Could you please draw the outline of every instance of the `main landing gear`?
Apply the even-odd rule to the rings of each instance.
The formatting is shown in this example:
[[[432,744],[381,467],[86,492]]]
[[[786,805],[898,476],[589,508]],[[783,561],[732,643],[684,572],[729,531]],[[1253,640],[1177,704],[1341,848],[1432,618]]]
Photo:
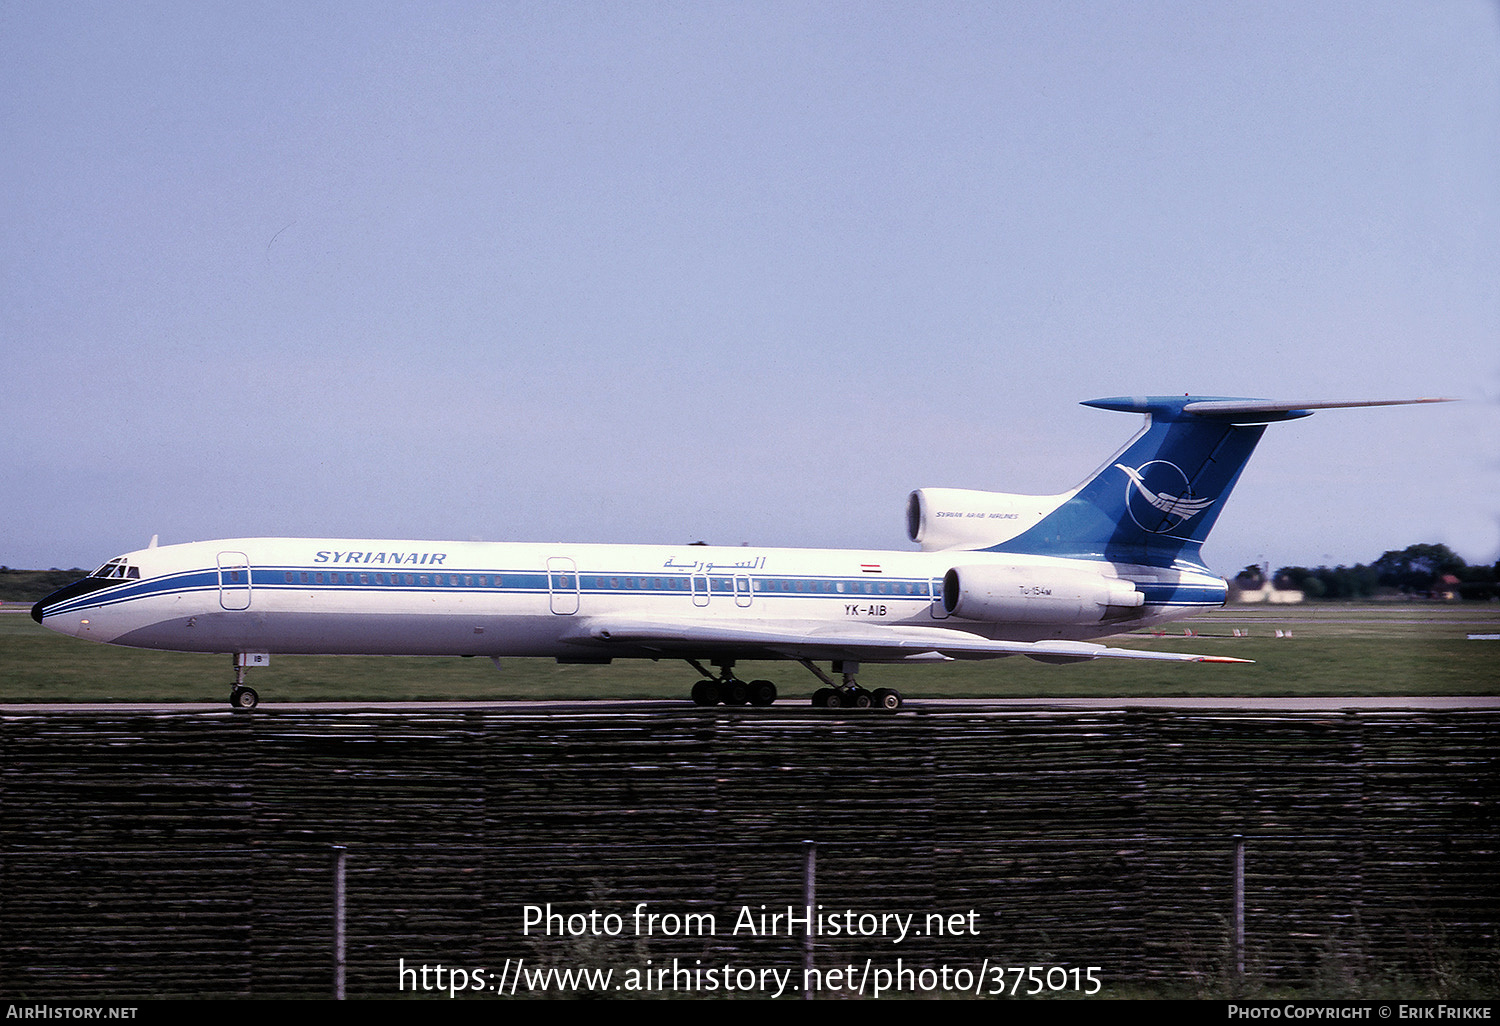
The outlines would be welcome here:
[[[255,661],[259,664],[259,658],[236,653],[234,657],[234,662],[236,677],[229,699],[231,707],[237,710],[247,710],[254,709],[258,704],[258,694],[254,689],[245,685],[246,666],[248,662]]]
[[[714,665],[719,668],[721,674],[716,678],[694,658],[685,660],[705,678],[694,685],[690,694],[695,705],[710,706],[719,704],[769,706],[775,702],[778,692],[773,682],[766,680],[756,680],[747,683],[733,676],[733,660],[716,661]]]
[[[842,683],[837,683],[807,659],[801,659],[800,663],[827,685],[814,692],[812,703],[813,707],[831,708],[871,708],[886,712],[895,712],[901,708],[904,700],[898,690],[880,687],[871,692],[859,685],[856,678],[860,664],[852,661],[834,661],[833,671],[842,675]]]
[[[833,671],[842,675],[842,681],[838,683],[824,673],[809,659],[801,659],[801,664],[828,686],[816,690],[812,698],[812,706],[820,708],[870,708],[891,713],[902,707],[902,695],[894,689],[884,688],[867,691],[857,683],[858,663],[850,661],[834,661]],[[698,706],[731,705],[769,706],[776,701],[777,687],[769,680],[741,681],[733,675],[733,660],[717,660],[712,664],[720,670],[717,678],[696,659],[686,659],[704,678],[694,685],[691,693],[692,701]]]

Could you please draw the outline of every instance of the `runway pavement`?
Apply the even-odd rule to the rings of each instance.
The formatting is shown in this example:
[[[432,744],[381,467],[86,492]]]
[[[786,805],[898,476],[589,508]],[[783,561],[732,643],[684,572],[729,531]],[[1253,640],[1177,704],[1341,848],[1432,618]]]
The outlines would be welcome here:
[[[1121,697],[1097,698],[909,699],[897,715],[961,711],[1108,710],[1147,709],[1202,711],[1215,710],[1242,712],[1377,710],[1451,710],[1500,708],[1500,696],[1284,697]],[[392,712],[486,710],[557,712],[571,711],[637,713],[644,711],[693,710],[709,715],[734,711],[741,714],[770,716],[791,710],[813,712],[807,701],[784,700],[768,708],[719,706],[701,709],[684,700],[597,700],[329,702],[263,702],[251,713],[378,711]],[[46,713],[110,714],[229,713],[228,703],[79,703],[0,703],[0,717]],[[839,716],[890,715],[871,710],[837,710]],[[831,715],[829,710],[817,710],[817,715]]]

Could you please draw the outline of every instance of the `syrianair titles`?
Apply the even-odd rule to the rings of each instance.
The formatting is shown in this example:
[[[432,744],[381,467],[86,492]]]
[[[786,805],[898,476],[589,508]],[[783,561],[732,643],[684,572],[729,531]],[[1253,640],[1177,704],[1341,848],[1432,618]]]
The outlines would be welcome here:
[[[31,615],[50,630],[105,643],[141,648],[231,654],[236,669],[230,704],[253,709],[259,697],[245,682],[246,670],[286,653],[549,657],[565,663],[608,663],[617,658],[681,659],[702,677],[690,692],[697,704],[770,705],[778,689],[768,680],[742,681],[733,671],[739,660],[787,660],[801,663],[823,683],[812,698],[814,706],[900,708],[903,696],[891,689],[865,690],[856,679],[861,663],[936,662],[1020,655],[1058,664],[1104,658],[1243,663],[1232,658],[1106,647],[1093,639],[1154,626],[1223,604],[1227,585],[1203,564],[1200,549],[1265,427],[1327,408],[1441,402],[1437,399],[1290,402],[1185,396],[1101,398],[1085,405],[1145,415],[1141,432],[1076,489],[1047,497],[933,487],[912,492],[907,503],[907,530],[918,551],[885,551],[256,538],[149,547],[112,559],[92,574],[36,603]]]
[[[392,566],[400,565],[419,566],[440,566],[446,561],[447,552],[399,552],[351,550],[342,551],[319,550],[312,559],[315,564],[335,563]]]

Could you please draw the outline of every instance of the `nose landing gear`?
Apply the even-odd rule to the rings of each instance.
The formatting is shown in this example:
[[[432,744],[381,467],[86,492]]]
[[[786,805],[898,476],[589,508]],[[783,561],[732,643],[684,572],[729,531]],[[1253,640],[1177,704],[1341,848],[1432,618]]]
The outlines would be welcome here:
[[[265,653],[235,653],[233,658],[235,670],[235,682],[231,689],[229,703],[236,711],[254,709],[258,704],[259,698],[257,692],[245,684],[246,669],[250,666],[263,666],[269,664],[269,655]]]

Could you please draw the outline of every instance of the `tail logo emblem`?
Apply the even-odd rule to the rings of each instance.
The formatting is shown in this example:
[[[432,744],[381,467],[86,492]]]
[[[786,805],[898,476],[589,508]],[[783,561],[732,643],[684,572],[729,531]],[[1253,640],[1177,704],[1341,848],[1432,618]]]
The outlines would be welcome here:
[[[1163,533],[1174,529],[1212,505],[1216,498],[1201,498],[1193,495],[1187,477],[1179,467],[1167,461],[1152,461],[1135,468],[1115,464],[1129,479],[1126,488],[1126,507],[1137,526],[1149,533]],[[1148,475],[1159,484],[1176,488],[1178,493],[1155,490],[1145,482]]]

